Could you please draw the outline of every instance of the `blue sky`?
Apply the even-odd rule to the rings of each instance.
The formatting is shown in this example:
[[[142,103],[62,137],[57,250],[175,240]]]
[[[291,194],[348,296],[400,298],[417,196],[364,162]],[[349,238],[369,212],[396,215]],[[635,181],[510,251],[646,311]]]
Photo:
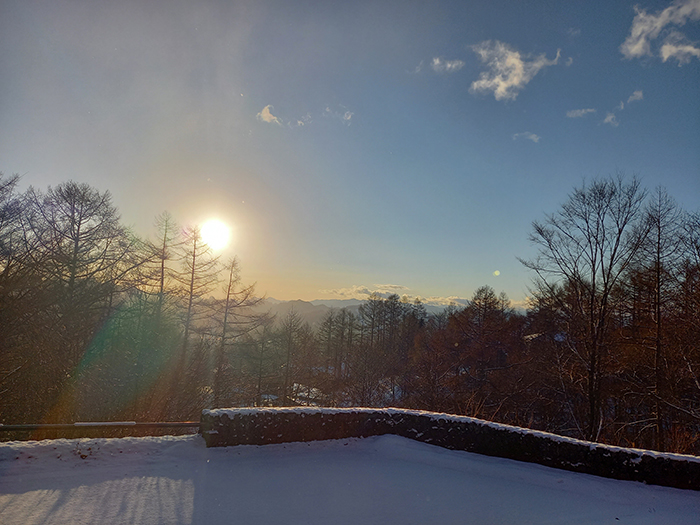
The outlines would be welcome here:
[[[258,291],[279,299],[347,298],[377,289],[427,298],[468,297],[485,283],[521,302],[532,278],[516,259],[534,255],[527,238],[533,221],[557,210],[575,185],[620,171],[640,177],[648,190],[663,185],[688,211],[700,210],[700,0],[673,2],[496,2],[178,1],[131,2],[6,0],[0,3],[0,172],[23,174],[22,185],[42,188],[71,179],[111,191],[125,223],[144,236],[153,235],[153,217],[168,209],[183,226],[216,217],[232,226],[234,239],[227,253],[239,255],[245,282],[257,281]]]

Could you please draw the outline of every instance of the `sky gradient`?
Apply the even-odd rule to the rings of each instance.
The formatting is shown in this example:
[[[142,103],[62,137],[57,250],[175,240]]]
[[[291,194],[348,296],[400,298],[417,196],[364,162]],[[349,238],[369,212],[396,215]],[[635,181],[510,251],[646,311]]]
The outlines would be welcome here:
[[[535,255],[527,239],[533,222],[558,209],[575,186],[619,171],[638,176],[650,191],[661,184],[687,211],[700,211],[700,0],[668,1],[483,2],[337,1],[68,1],[0,0],[0,172],[22,174],[22,186],[43,189],[71,179],[111,192],[124,222],[142,236],[154,236],[154,217],[167,209],[183,227],[216,217],[233,227],[232,242],[224,255],[238,254],[245,283],[257,282],[258,292],[281,300],[362,297],[374,289],[427,298],[470,297],[477,287],[488,284],[517,302],[525,300],[532,277],[516,259]]]

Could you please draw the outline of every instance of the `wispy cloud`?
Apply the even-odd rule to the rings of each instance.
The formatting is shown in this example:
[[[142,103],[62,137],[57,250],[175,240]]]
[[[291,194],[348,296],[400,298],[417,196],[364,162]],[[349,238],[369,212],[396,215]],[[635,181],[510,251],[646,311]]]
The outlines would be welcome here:
[[[636,90],[629,96],[626,103],[624,101],[620,101],[618,105],[615,107],[614,111],[621,111],[625,110],[626,106],[632,102],[639,101],[643,100],[643,90]],[[609,124],[614,127],[618,127],[619,123],[614,112],[608,112],[602,123]]]
[[[255,116],[259,121],[269,123],[280,125],[285,125],[289,128],[300,128],[310,125],[315,120],[310,111],[298,118],[287,121],[283,120],[272,113],[274,106],[268,104]],[[326,106],[320,113],[322,116],[336,119],[345,125],[350,125],[355,114],[346,107],[342,105],[337,105],[336,107]]]
[[[619,122],[618,122],[615,114],[609,111],[606,115],[605,119],[603,121],[604,124],[608,124],[614,127],[615,127],[619,126]]]
[[[521,133],[517,133],[513,135],[513,140],[524,139],[530,140],[535,143],[538,143],[541,137],[533,133],[529,132],[523,132]]]
[[[631,103],[630,102],[643,100],[643,91],[641,90],[635,90],[631,96],[627,99],[627,104]]]
[[[440,73],[449,73],[458,71],[466,64],[461,60],[445,60],[439,57],[432,58],[431,66],[434,71]]]
[[[629,35],[619,48],[624,57],[629,59],[655,55],[652,49],[652,43],[659,39],[664,39],[658,54],[664,62],[672,58],[678,60],[679,66],[689,62],[693,57],[700,58],[700,47],[695,43],[688,40],[685,35],[672,28],[676,26],[682,26],[689,21],[696,21],[700,19],[700,0],[676,0],[667,8],[654,14],[649,14],[643,9],[638,6],[634,7],[636,14],[633,20]]]
[[[589,108],[585,108],[587,109],[583,109],[573,110],[567,111],[566,116],[569,118],[580,118],[590,113],[595,113],[597,109]]]
[[[349,126],[351,124],[354,113],[344,106],[340,105],[336,108],[331,108],[330,106],[326,106],[323,112],[323,116],[332,118],[340,120],[344,124]]]
[[[487,65],[488,70],[481,73],[478,80],[472,83],[470,89],[471,93],[484,92],[493,92],[496,100],[515,100],[520,90],[524,88],[541,69],[558,63],[560,56],[560,50],[558,50],[555,58],[549,61],[544,54],[532,58],[527,55],[523,56],[520,52],[503,42],[488,40],[472,47],[473,51],[477,54],[482,62]]]
[[[307,125],[311,123],[312,122],[312,118],[310,113],[307,113],[307,114],[298,119],[294,122],[288,122],[288,126],[293,128],[296,127],[302,127]]]
[[[278,125],[282,125],[282,121],[271,113],[273,106],[271,105],[266,105],[256,116],[256,118],[261,121],[268,123],[273,123]]]

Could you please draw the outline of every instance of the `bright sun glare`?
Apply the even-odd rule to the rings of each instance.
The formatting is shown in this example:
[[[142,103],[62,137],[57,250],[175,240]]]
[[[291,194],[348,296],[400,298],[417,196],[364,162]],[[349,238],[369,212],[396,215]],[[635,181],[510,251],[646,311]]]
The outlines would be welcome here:
[[[230,230],[228,226],[218,219],[211,219],[202,225],[201,232],[202,240],[214,250],[220,250],[226,247],[229,241],[230,235]]]

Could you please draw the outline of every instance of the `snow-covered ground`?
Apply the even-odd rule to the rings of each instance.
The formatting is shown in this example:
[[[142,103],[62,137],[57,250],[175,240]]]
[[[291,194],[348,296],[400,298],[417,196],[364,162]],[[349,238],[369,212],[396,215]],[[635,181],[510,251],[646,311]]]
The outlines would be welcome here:
[[[613,480],[548,468],[543,466],[449,450],[392,435],[355,439],[259,446],[242,446],[207,449],[200,435],[172,437],[64,440],[0,444],[0,524],[135,523],[146,524],[196,523],[287,524],[450,524],[549,523],[592,524],[615,523],[644,524],[700,524],[700,492],[690,491]]]

